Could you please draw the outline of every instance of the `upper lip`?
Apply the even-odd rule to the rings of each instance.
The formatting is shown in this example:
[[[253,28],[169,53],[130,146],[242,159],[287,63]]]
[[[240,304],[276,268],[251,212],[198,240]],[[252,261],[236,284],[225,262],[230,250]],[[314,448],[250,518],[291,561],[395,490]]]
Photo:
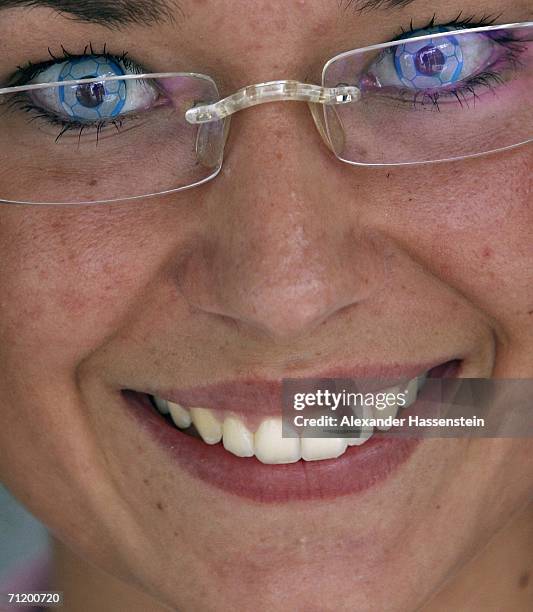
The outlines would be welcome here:
[[[322,379],[351,379],[373,381],[372,390],[383,390],[395,384],[406,382],[417,376],[424,374],[433,368],[451,359],[442,359],[431,363],[403,365],[399,364],[355,367],[342,366],[329,368],[322,371],[290,373],[282,379],[252,377],[222,381],[209,384],[183,388],[161,387],[142,391],[153,396],[179,404],[187,408],[200,407],[239,413],[252,413],[256,415],[270,415],[279,414],[282,398],[283,380],[287,378]]]

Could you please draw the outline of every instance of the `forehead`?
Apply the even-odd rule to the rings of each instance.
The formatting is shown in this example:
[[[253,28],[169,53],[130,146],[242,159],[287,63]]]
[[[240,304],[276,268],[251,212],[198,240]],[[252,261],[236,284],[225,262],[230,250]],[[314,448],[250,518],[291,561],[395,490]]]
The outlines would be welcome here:
[[[180,0],[179,5],[171,0],[174,8],[184,20],[193,19],[203,19],[207,22],[214,19],[218,22],[238,24],[248,23],[256,27],[258,31],[271,30],[273,25],[279,32],[287,31],[293,28],[300,29],[335,23],[340,19],[351,19],[357,16],[363,16],[371,12],[383,12],[388,8],[404,6],[416,0],[256,0],[252,3],[246,0],[226,0],[223,4],[214,0]]]
[[[0,47],[15,48],[14,39],[6,39],[2,32],[23,30],[16,40],[16,53],[23,59],[39,63],[54,39],[56,54],[60,53],[60,45],[80,53],[89,40],[100,48],[106,47],[116,53],[126,52],[149,72],[182,70],[208,74],[229,89],[254,82],[284,78],[319,80],[323,66],[329,59],[344,51],[390,40],[414,23],[415,28],[424,27],[436,13],[439,21],[453,20],[461,10],[464,18],[480,19],[479,4],[474,0],[440,0],[437,8],[432,0],[253,0],[119,0],[0,0],[0,8],[31,7],[29,11],[0,11]],[[530,0],[485,0],[483,14],[501,14],[500,22],[521,21],[531,13]],[[63,19],[50,9],[58,10]]]
[[[180,0],[180,13],[178,21],[182,37],[179,43],[187,60],[196,65],[200,64],[199,70],[213,77],[225,92],[253,83],[285,78],[319,83],[324,65],[339,53],[377,43],[385,42],[400,34],[403,28],[408,29],[414,7],[419,6],[419,20],[424,25],[432,18],[433,10],[427,10],[427,0],[256,0],[252,3],[246,0],[228,0],[222,3],[211,0]],[[444,5],[455,1],[443,0]]]
[[[55,14],[56,25],[64,29],[67,23],[72,28],[98,25],[114,31],[132,31],[153,29],[173,37],[175,45],[193,36],[203,44],[225,38],[236,47],[243,36],[268,37],[269,42],[295,33],[310,32],[314,35],[314,43],[318,45],[328,30],[341,22],[345,29],[360,23],[367,28],[373,24],[368,15],[395,12],[412,3],[417,4],[425,0],[255,0],[251,3],[247,0],[226,0],[222,3],[215,0],[93,0],[87,3],[80,0],[0,0],[0,9],[32,9],[24,13],[24,19],[32,21],[30,14],[37,18],[41,10],[46,10],[46,15]],[[67,20],[57,19],[57,12]],[[2,10],[2,18],[7,17]],[[20,21],[20,15],[17,10],[17,17]]]
[[[303,72],[318,77],[324,63],[339,52],[386,40],[398,32],[400,25],[408,26],[408,20],[400,18],[401,5],[411,4],[405,1],[316,0],[256,0],[252,3],[247,0],[226,0],[222,3],[214,0],[180,0],[178,4],[172,1],[174,23],[154,27],[166,45],[182,52],[182,57],[222,80],[229,73],[238,81],[231,86],[241,85],[251,79],[257,81],[277,78],[282,71],[285,78],[303,78]],[[242,73],[242,80],[236,77]]]

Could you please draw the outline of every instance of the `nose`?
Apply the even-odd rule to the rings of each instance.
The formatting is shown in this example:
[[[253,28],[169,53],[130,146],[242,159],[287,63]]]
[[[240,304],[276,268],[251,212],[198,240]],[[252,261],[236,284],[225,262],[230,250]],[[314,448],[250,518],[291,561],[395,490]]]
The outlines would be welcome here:
[[[276,103],[244,111],[234,117],[222,173],[210,186],[204,201],[207,211],[207,223],[197,249],[183,263],[180,272],[181,289],[191,304],[205,312],[230,318],[239,324],[279,340],[289,340],[310,334],[318,326],[344,309],[358,306],[377,290],[383,279],[383,260],[370,229],[361,223],[361,201],[345,173],[355,170],[338,162],[321,141],[305,105],[294,103]]]

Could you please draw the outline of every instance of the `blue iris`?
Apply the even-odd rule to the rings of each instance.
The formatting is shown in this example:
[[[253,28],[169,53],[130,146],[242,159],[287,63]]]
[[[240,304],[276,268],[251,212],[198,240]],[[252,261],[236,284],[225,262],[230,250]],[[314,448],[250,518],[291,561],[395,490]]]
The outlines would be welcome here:
[[[446,85],[452,84],[458,80],[463,70],[464,61],[461,45],[456,36],[444,36],[436,38],[430,38],[422,41],[406,42],[397,46],[394,52],[394,64],[399,79],[406,87],[414,89],[425,89],[440,88]],[[416,35],[425,35],[450,31],[451,27],[439,26],[424,30],[416,31]],[[407,38],[412,37],[412,33],[407,33],[400,38]]]
[[[127,90],[126,81],[119,79],[111,81],[106,81],[74,85],[67,85],[58,87],[58,102],[71,118],[84,122],[109,119],[119,115],[126,102],[126,94]],[[126,73],[118,63],[106,57],[82,57],[66,61],[59,77],[58,81],[65,81],[122,75]]]

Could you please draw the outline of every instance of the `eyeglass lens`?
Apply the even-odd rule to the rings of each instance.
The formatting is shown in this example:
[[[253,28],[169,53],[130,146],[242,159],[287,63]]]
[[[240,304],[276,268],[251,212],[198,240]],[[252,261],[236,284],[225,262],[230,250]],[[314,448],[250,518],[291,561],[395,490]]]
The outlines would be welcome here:
[[[531,139],[533,112],[532,96],[533,88],[533,27],[481,32],[467,32],[412,42],[400,40],[397,45],[372,51],[354,51],[338,57],[326,66],[323,85],[330,87],[342,83],[359,86],[362,95],[358,103],[324,108],[327,127],[337,155],[343,160],[369,164],[386,164],[427,162],[472,156],[515,145]]]
[[[225,124],[220,121],[198,126],[189,124],[185,119],[185,111],[199,101],[211,103],[220,98],[212,81],[192,76],[174,76],[166,78],[143,78],[128,80],[105,80],[101,82],[73,85],[55,85],[50,87],[0,96],[0,165],[7,180],[2,181],[0,197],[6,200],[30,202],[39,201],[60,203],[105,201],[163,192],[200,183],[218,172],[221,162]],[[28,186],[36,191],[28,193]]]
[[[226,126],[223,120],[194,126],[185,120],[185,111],[198,104],[208,104],[221,99],[213,81],[199,75],[177,75],[161,78],[105,79],[100,82],[73,85],[57,84],[38,89],[0,94],[0,165],[2,176],[0,198],[6,201],[67,203],[104,201],[137,197],[194,186],[214,177],[221,168]],[[362,96],[353,103],[323,107],[326,130],[336,155],[343,161],[366,164],[429,162],[481,154],[525,142],[531,138],[533,77],[533,27],[518,27],[479,32],[464,32],[418,41],[400,40],[394,45],[344,53],[325,64],[322,85],[333,88],[341,84],[358,86]],[[80,58],[67,61],[60,80],[100,77],[98,60]],[[431,30],[446,33],[445,26]]]

